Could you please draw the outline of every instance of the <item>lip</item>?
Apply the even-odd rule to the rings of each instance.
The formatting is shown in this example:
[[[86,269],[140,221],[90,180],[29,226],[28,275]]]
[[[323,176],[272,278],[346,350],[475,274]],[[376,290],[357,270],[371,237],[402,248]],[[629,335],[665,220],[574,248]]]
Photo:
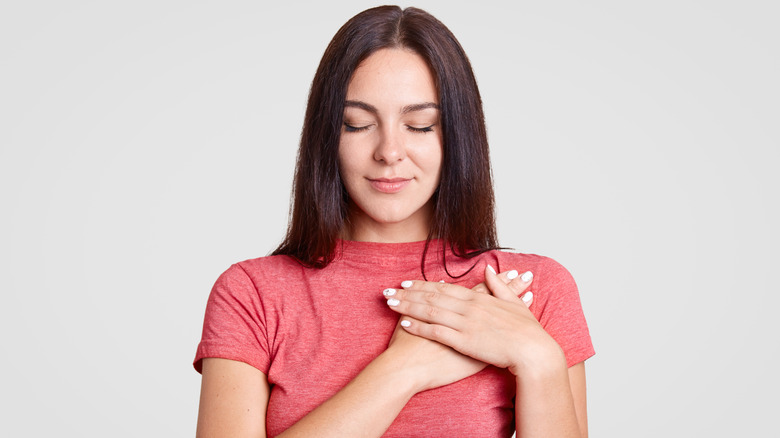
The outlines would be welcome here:
[[[374,189],[383,193],[395,193],[399,192],[408,185],[411,179],[401,178],[377,178],[373,179],[369,179],[371,184]]]

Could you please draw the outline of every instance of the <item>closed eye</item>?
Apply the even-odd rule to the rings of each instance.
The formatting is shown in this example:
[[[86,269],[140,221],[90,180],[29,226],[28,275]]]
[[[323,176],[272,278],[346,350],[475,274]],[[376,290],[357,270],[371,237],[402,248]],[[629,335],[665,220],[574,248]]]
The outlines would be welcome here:
[[[359,127],[350,125],[348,123],[344,123],[345,131],[348,132],[359,132],[367,130],[371,125],[367,125]]]
[[[436,124],[432,124],[432,125],[425,127],[419,128],[407,125],[407,129],[412,132],[421,133],[423,133],[432,132],[435,125]]]

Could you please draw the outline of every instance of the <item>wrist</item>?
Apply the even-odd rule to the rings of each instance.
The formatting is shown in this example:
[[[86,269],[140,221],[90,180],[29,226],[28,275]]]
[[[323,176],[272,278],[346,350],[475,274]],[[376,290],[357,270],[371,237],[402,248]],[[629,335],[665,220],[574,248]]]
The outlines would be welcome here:
[[[419,373],[414,373],[408,365],[404,363],[403,357],[393,354],[392,350],[388,349],[375,358],[372,362],[370,366],[375,368],[380,377],[399,391],[410,398],[417,393],[426,389],[426,382],[421,379]]]
[[[531,351],[526,350],[523,355],[511,364],[508,369],[518,380],[531,379],[542,379],[548,376],[555,375],[567,369],[567,364],[565,355],[560,347],[555,341],[551,339],[552,343],[547,343],[535,346]]]

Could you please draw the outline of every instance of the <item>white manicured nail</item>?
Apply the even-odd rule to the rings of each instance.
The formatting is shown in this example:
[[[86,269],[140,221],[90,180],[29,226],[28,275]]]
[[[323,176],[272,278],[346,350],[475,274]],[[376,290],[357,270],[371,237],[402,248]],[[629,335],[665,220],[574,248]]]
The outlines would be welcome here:
[[[532,301],[533,297],[533,293],[529,291],[530,292],[527,292],[521,297],[522,301],[526,303],[526,304]]]
[[[522,281],[527,282],[531,281],[533,279],[533,275],[531,271],[526,271],[526,272],[522,274],[521,279]]]
[[[400,302],[398,299],[392,298],[386,301],[389,306],[397,306]]]
[[[412,286],[413,282],[408,280],[402,282],[401,285],[404,288],[408,288]]]
[[[514,270],[512,270],[507,273],[507,278],[511,280],[515,279],[519,274],[518,275],[518,271]]]
[[[488,263],[487,267],[490,272],[494,274],[496,274],[496,272],[494,268],[489,264]]]
[[[395,295],[396,291],[395,289],[390,288],[383,290],[383,295],[387,297]]]
[[[411,322],[407,320],[402,320],[400,323],[400,324],[402,327],[406,327],[408,328],[411,324]]]

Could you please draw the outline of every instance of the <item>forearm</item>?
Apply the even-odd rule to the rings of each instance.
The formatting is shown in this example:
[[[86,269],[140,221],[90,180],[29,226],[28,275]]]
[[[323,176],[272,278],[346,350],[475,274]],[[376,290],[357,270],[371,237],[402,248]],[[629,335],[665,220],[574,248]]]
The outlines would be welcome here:
[[[386,431],[408,401],[417,391],[411,381],[407,378],[402,369],[394,366],[391,356],[385,352],[373,361],[343,389],[307,415],[279,436],[284,438],[301,436],[306,437],[379,437]]]
[[[562,353],[547,365],[534,368],[529,368],[516,377],[517,391],[516,396],[516,426],[518,438],[551,437],[583,437],[579,427],[565,360]]]

